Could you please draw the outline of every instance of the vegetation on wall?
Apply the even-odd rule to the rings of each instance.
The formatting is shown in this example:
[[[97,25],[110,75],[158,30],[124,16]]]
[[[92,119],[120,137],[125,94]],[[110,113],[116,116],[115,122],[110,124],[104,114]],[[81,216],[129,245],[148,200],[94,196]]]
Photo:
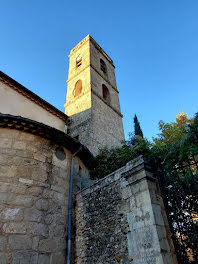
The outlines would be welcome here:
[[[157,137],[153,138],[153,142],[148,141],[147,139],[142,137],[138,137],[138,143],[135,147],[129,143],[134,140],[132,138],[120,147],[111,149],[110,150],[105,148],[100,150],[99,154],[93,159],[92,164],[92,169],[91,174],[93,178],[101,178],[121,167],[125,165],[127,162],[140,155],[143,155],[148,161],[158,165],[162,166],[167,169],[176,166],[184,161],[189,159],[193,155],[195,158],[198,154],[198,112],[193,119],[189,119],[187,115],[182,112],[180,112],[175,121],[170,123],[166,123],[162,121],[159,122],[159,126],[160,132]]]
[[[92,165],[91,176],[93,179],[98,178],[102,178],[112,172],[122,167],[129,161],[139,156],[140,155],[144,155],[145,157],[149,156],[150,150],[150,143],[145,139],[140,139],[138,144],[134,149],[132,146],[125,144],[124,143],[121,147],[110,149],[105,148],[100,150],[99,154],[92,160]]]

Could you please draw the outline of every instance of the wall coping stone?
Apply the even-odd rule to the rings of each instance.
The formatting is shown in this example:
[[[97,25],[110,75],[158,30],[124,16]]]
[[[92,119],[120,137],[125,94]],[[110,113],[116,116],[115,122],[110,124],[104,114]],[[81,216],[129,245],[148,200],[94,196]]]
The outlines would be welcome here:
[[[114,182],[119,180],[124,177],[126,178],[130,175],[135,174],[145,169],[148,171],[152,171],[150,167],[141,154],[140,156],[126,163],[126,165],[119,169],[109,174],[103,178],[95,181],[92,185],[88,187],[83,189],[76,193],[76,198],[81,197],[82,197],[95,191],[98,189],[110,184]],[[148,178],[153,181],[155,181],[155,178],[150,176],[151,177],[146,176],[145,177],[135,180],[132,184],[146,178]]]

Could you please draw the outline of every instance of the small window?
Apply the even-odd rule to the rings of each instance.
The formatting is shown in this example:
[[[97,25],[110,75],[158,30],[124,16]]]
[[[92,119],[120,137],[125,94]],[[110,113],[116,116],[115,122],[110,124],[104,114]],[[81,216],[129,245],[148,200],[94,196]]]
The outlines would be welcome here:
[[[76,59],[76,68],[80,67],[82,63],[82,57],[83,56],[79,55],[78,56]]]
[[[64,149],[60,147],[57,147],[55,152],[55,156],[58,157],[56,158],[62,161],[65,160],[66,156]]]
[[[74,93],[74,97],[75,97],[79,96],[82,90],[82,81],[80,80],[78,80],[75,85]]]
[[[103,99],[108,103],[110,103],[110,96],[108,88],[103,84],[102,87]]]
[[[100,60],[100,66],[102,71],[106,74],[107,72],[107,70],[105,62],[101,59]]]

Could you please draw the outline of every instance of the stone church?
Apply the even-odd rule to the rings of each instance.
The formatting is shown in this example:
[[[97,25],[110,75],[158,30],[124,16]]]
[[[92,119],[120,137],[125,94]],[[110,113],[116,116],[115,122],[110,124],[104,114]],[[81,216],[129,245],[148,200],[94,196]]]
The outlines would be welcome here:
[[[89,34],[76,46],[70,51],[65,114],[2,72],[0,72],[0,264],[44,264],[83,263],[96,264],[131,263],[135,264],[158,263],[177,263],[160,192],[151,169],[142,156],[130,162],[124,167],[98,181],[92,181],[89,177],[89,166],[91,158],[97,154],[100,148],[105,147],[111,148],[121,145],[124,140],[124,134],[117,87],[116,82],[113,61]]]

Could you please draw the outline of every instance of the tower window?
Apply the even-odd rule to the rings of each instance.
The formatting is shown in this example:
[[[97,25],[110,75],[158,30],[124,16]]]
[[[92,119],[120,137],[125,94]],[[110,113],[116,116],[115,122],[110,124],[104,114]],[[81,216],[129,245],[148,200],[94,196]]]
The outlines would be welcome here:
[[[108,103],[110,103],[110,94],[108,89],[103,83],[102,87],[103,99]]]
[[[100,66],[102,71],[106,74],[107,72],[107,70],[105,62],[101,59],[100,60]]]
[[[79,96],[82,90],[82,81],[80,80],[78,80],[75,85],[74,93],[74,97],[75,97]]]
[[[83,56],[79,55],[78,56],[76,59],[76,68],[80,67],[82,63],[82,57]]]

